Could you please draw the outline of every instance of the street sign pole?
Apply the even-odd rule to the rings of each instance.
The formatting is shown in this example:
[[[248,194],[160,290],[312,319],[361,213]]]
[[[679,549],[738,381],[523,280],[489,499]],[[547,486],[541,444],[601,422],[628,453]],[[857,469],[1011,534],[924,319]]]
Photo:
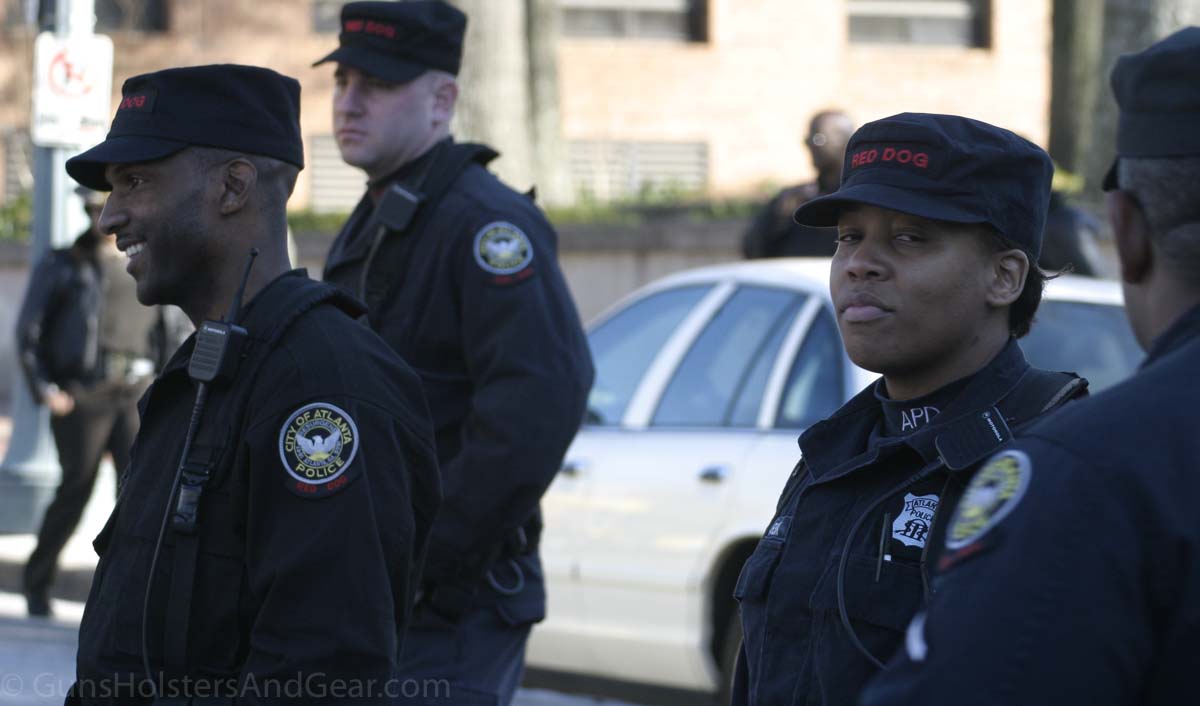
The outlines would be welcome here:
[[[87,223],[80,198],[73,193],[74,183],[65,172],[66,159],[103,138],[103,128],[109,118],[112,65],[112,44],[107,38],[94,36],[94,0],[57,0],[54,32],[38,36],[35,63],[33,119],[30,126],[34,144],[34,167],[33,230],[29,254],[31,268],[48,248],[68,246]],[[34,403],[20,370],[13,385],[12,432],[8,450],[0,470],[0,534],[37,532],[45,508],[53,496],[61,474],[45,407]],[[107,48],[106,65],[88,53],[86,76],[82,62],[71,54],[97,43],[102,62]]]

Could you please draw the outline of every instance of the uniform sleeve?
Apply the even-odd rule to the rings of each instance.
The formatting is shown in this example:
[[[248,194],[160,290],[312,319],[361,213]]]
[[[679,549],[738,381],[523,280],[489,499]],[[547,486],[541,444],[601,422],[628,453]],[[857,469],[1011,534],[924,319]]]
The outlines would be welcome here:
[[[20,366],[34,402],[42,404],[50,384],[49,373],[38,355],[38,351],[48,318],[56,302],[60,279],[53,252],[48,252],[39,262],[31,274],[19,315],[15,332]]]
[[[398,633],[407,622],[422,550],[413,499],[428,504],[420,489],[422,464],[436,464],[430,434],[413,433],[394,415],[371,400],[339,395],[305,394],[317,388],[337,388],[339,371],[310,370],[273,379],[268,394],[277,401],[252,421],[243,442],[248,461],[245,504],[248,588],[254,615],[242,678],[259,684],[294,679],[297,674],[316,675],[309,694],[322,702],[338,694],[318,692],[338,680],[383,681],[395,676],[392,672],[399,650]]]
[[[1153,536],[1147,502],[1118,475],[1044,440],[1024,439],[1013,449],[993,458],[972,481],[951,520],[931,604],[910,624],[904,649],[863,695],[863,706],[887,706],[968,703],[974,706],[1060,706],[1064,704],[1112,705],[1137,703],[1141,680],[1153,651],[1145,574],[1150,558],[1144,555],[1145,537]],[[980,481],[991,469],[993,482]],[[1027,481],[1022,491],[1019,481],[1023,475]]]
[[[590,353],[573,302],[556,260],[554,236],[548,225],[534,217],[480,219],[456,253],[460,275],[462,339],[466,365],[474,390],[470,408],[462,427],[460,453],[443,466],[444,499],[434,529],[425,571],[431,584],[474,586],[486,571],[490,551],[530,517],[556,473],[569,444],[581,424],[593,376]]]

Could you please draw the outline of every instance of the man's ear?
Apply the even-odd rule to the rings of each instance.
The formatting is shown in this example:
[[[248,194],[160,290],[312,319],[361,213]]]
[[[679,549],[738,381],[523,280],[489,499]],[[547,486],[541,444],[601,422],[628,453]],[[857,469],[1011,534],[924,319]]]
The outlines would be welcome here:
[[[987,293],[987,302],[994,307],[1010,306],[1021,296],[1031,265],[1028,254],[1018,248],[994,253],[992,263],[992,271]]]
[[[452,77],[439,80],[434,91],[433,117],[438,124],[449,124],[454,115],[459,89],[456,81]]]
[[[248,202],[257,180],[257,170],[253,163],[241,157],[230,160],[220,168],[221,180],[221,193],[219,201],[220,214],[226,216],[231,215],[243,209]]]
[[[1123,191],[1117,190],[1106,193],[1106,203],[1120,265],[1120,273],[1123,281],[1130,284],[1142,283],[1150,275],[1153,261],[1152,234],[1143,212],[1136,200],[1129,194]]]

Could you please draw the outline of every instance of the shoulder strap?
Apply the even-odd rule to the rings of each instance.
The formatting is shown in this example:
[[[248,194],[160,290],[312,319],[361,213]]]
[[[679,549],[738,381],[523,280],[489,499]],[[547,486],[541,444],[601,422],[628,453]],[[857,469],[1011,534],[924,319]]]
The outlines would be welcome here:
[[[1007,394],[991,408],[965,416],[947,425],[936,438],[935,445],[939,456],[949,471],[961,471],[972,467],[989,456],[1002,445],[1013,438],[1014,430],[1019,430],[1047,412],[1074,398],[1086,394],[1087,381],[1073,374],[1047,371],[1030,367],[1018,380]]]
[[[364,266],[365,280],[362,292],[373,325],[382,303],[392,299],[406,278],[409,259],[401,256],[395,251],[412,247],[408,235],[419,232],[435,211],[434,205],[438,203],[462,173],[472,164],[486,165],[500,155],[486,145],[471,143],[455,143],[440,153],[418,183],[408,190],[417,192],[418,204],[411,218],[398,229],[380,224],[376,242]]]
[[[243,364],[235,380],[236,384],[222,395],[218,406],[206,415],[209,419],[228,419],[228,424],[200,424],[187,459],[182,460],[183,468],[180,490],[194,493],[194,501],[198,506],[204,489],[214,476],[229,463],[232,456],[228,451],[238,445],[247,404],[254,387],[253,383],[272,349],[291,325],[307,312],[325,302],[342,295],[332,286],[309,280],[288,298],[281,312],[255,312],[254,318],[269,324],[259,336],[252,330],[243,357]],[[176,542],[164,623],[164,664],[169,672],[186,672],[188,664],[187,650],[200,537],[198,529],[189,533],[175,530]],[[234,430],[231,437],[227,430]]]

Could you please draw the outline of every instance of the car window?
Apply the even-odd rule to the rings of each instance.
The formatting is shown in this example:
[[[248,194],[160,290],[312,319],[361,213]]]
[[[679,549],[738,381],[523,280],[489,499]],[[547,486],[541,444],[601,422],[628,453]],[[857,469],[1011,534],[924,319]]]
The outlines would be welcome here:
[[[843,403],[843,349],[841,340],[832,316],[826,308],[822,307],[813,321],[789,373],[782,395],[775,423],[775,427],[803,429],[830,415]]]
[[[1144,356],[1130,328],[1123,308],[1119,306],[1066,301],[1044,300],[1040,306],[1030,333],[1019,341],[1030,364],[1043,369],[1074,372],[1088,379],[1090,392],[1094,393],[1130,377]]]
[[[708,293],[712,285],[696,285],[667,290],[647,296],[614,315],[589,333],[588,338],[596,372],[595,381],[588,400],[587,424],[618,425],[640,382],[660,349],[695,305]]]
[[[793,291],[759,287],[741,287],[721,308],[698,337],[675,372],[664,393],[651,423],[655,426],[722,426],[730,416],[738,393],[752,373],[758,359],[767,354],[773,334],[783,327],[803,296]]]
[[[805,299],[798,296],[788,309],[780,316],[779,323],[773,326],[773,332],[763,344],[760,353],[756,355],[753,365],[747,373],[727,422],[727,426],[746,427],[756,426],[761,405],[770,373],[784,339],[796,315]]]

